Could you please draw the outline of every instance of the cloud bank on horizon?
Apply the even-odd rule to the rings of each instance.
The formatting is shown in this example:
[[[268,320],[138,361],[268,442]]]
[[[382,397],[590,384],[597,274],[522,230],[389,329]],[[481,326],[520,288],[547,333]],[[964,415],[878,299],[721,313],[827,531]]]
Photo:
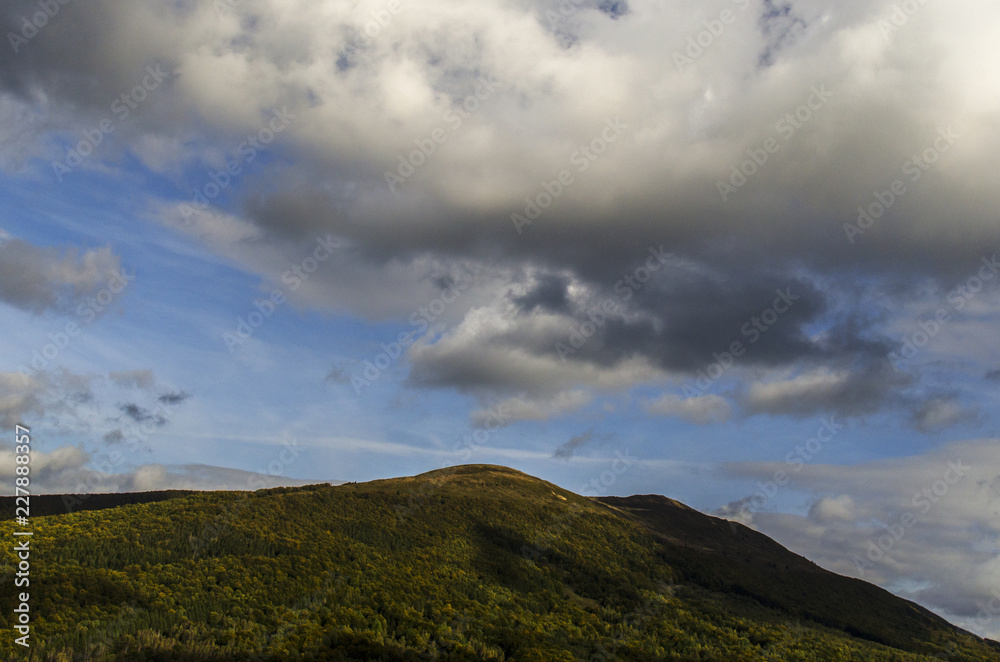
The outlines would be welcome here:
[[[233,438],[245,433],[258,445],[242,468],[291,467],[280,459],[281,402],[288,402],[323,471],[371,474],[380,457],[399,473],[417,473],[436,461],[475,457],[574,482],[594,470],[589,461],[630,438],[646,460],[607,490],[664,492],[667,475],[700,506],[736,503],[823,420],[848,428],[747,521],[842,572],[858,574],[849,556],[865,553],[869,522],[892,527],[907,491],[883,472],[859,483],[856,468],[890,463],[908,486],[919,483],[948,442],[998,437],[1000,269],[995,175],[1000,143],[1000,74],[995,67],[1000,7],[982,0],[824,3],[811,0],[628,1],[404,0],[310,3],[293,0],[155,1],[126,6],[105,0],[86,3],[9,2],[0,11],[0,165],[9,218],[0,229],[0,300],[12,343],[0,356],[0,420],[34,417],[54,430],[47,462],[58,490],[95,455],[150,429],[152,457],[116,464],[108,487],[213,483],[196,465],[232,465]],[[914,553],[911,561],[867,571],[945,613],[970,618],[989,590],[947,574],[939,557]],[[965,549],[962,562],[999,589],[996,496],[987,489],[968,496],[981,514],[952,520],[966,537],[908,536],[926,549]],[[983,461],[976,485],[996,482],[1000,466]],[[691,466],[709,467],[695,478],[681,476]],[[1000,633],[998,619],[976,629]]]

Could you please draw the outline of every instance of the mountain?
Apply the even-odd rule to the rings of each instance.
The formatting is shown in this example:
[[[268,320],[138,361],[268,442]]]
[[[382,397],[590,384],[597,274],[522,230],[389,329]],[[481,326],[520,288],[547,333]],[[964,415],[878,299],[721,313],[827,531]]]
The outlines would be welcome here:
[[[32,518],[30,588],[31,624],[31,651],[38,660],[500,660],[535,661],[608,660],[867,660],[903,662],[922,660],[1000,661],[1000,645],[963,631],[918,606],[871,585],[827,572],[750,529],[705,515],[660,495],[588,499],[509,468],[470,464],[399,479],[242,492],[161,493],[146,500],[140,494],[83,501],[95,509]],[[5,545],[0,568],[7,589],[15,569],[14,545]],[[13,660],[17,648],[9,635],[0,642],[0,653]],[[0,612],[0,627],[13,627],[13,606]],[[12,541],[13,523],[2,523],[3,534]]]

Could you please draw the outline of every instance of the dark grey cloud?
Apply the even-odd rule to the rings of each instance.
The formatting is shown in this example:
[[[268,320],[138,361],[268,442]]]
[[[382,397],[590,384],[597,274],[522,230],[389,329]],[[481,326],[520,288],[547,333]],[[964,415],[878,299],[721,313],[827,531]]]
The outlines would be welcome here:
[[[898,391],[914,383],[914,378],[910,375],[894,371],[884,360],[838,370],[818,368],[784,381],[752,383],[740,396],[740,402],[745,413],[751,416],[760,414],[789,416],[795,418],[803,418],[823,413],[831,413],[852,417],[875,413],[889,406],[898,407],[904,405]]]
[[[586,445],[596,441],[605,441],[614,437],[610,434],[596,434],[591,430],[580,435],[574,436],[555,450],[552,457],[559,459],[568,459],[574,456],[577,450]]]
[[[642,313],[636,322],[622,318],[609,320],[606,332],[597,338],[600,342],[594,344],[593,355],[597,361],[615,360],[634,352],[649,358],[666,370],[694,372],[715,361],[713,354],[725,353],[735,341],[747,347],[746,355],[740,359],[747,363],[786,364],[802,359],[838,358],[853,347],[833,347],[811,339],[804,328],[829,310],[825,295],[809,281],[767,273],[727,274],[723,279],[691,277],[684,273],[667,272],[662,281],[638,291],[632,308]],[[770,325],[761,316],[768,316]]]
[[[522,296],[512,297],[522,312],[529,313],[539,307],[549,311],[563,312],[568,309],[569,301],[566,293],[570,283],[568,278],[555,274],[544,274],[538,278],[537,282],[531,290]]]
[[[1000,381],[1000,369],[991,370],[986,372],[983,379],[994,381]]]
[[[350,384],[352,375],[350,366],[345,364],[332,365],[324,380],[325,382],[329,382],[340,385]]]
[[[163,426],[167,423],[167,419],[161,414],[153,412],[134,403],[120,403],[118,406],[119,411],[125,416],[137,423],[150,422],[159,427]]]
[[[185,401],[191,397],[189,393],[182,391],[170,392],[160,395],[157,399],[158,402],[168,405],[176,405]]]
[[[630,13],[630,8],[628,2],[625,0],[599,0],[598,9],[613,19],[617,19]]]
[[[124,439],[124,434],[119,428],[114,430],[110,431],[103,436],[103,440],[108,443],[121,443]]]
[[[772,0],[764,0],[762,11],[758,23],[765,40],[765,47],[759,58],[760,66],[771,66],[779,52],[785,47],[794,43],[808,27],[806,21],[799,17],[790,3]]]
[[[773,273],[740,273],[689,265],[684,268],[665,267],[654,279],[633,289],[624,278],[612,283],[586,283],[591,294],[582,301],[567,300],[568,282],[562,277],[543,278],[525,295],[512,298],[520,314],[528,310],[559,316],[559,323],[544,327],[514,324],[503,330],[483,332],[482,343],[568,363],[608,370],[637,359],[663,372],[691,376],[706,369],[739,342],[743,353],[736,362],[743,368],[759,366],[769,368],[799,364],[844,366],[876,364],[894,345],[873,331],[857,316],[831,322],[825,334],[815,334],[810,327],[841,312],[813,282],[799,277],[786,277]],[[498,364],[496,372],[485,365],[482,352],[449,350],[446,342],[433,361],[417,361],[410,378],[416,383],[431,386],[454,386],[464,389],[510,386],[508,367]],[[575,344],[585,324],[594,328],[583,343]],[[620,312],[609,314],[601,309],[602,302],[613,302]],[[859,397],[869,397],[873,393],[866,388]],[[882,380],[883,387],[897,380]]]

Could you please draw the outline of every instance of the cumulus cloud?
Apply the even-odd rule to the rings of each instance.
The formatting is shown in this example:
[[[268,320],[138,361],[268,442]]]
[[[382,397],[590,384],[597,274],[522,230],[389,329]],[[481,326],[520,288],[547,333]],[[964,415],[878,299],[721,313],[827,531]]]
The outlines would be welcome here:
[[[17,424],[23,423],[27,415],[41,411],[43,407],[41,398],[43,387],[41,380],[27,376],[21,373],[0,373],[0,425],[8,429]]]
[[[473,275],[470,290],[438,320],[451,331],[411,348],[412,385],[522,394],[567,392],[582,384],[595,392],[695,374],[737,340],[748,346],[733,377],[749,379],[746,369],[778,370],[803,361],[809,370],[832,365],[830,376],[800,377],[785,390],[803,393],[804,405],[773,386],[752,392],[746,406],[763,414],[800,416],[823,409],[856,416],[877,409],[907,384],[868,367],[893,348],[852,277],[863,273],[900,299],[913,295],[913,273],[942,282],[978,263],[983,247],[996,243],[989,162],[1000,139],[995,117],[1000,81],[968,63],[990,60],[995,42],[985,26],[998,9],[926,6],[905,28],[886,36],[878,23],[891,13],[891,1],[838,4],[769,1],[738,6],[738,21],[688,66],[677,67],[674,56],[702,27],[704,8],[698,3],[589,2],[556,26],[546,16],[556,3],[492,0],[472,6],[443,2],[397,13],[377,35],[358,40],[378,0],[346,5],[254,0],[219,15],[209,4],[190,6],[163,1],[124,6],[105,0],[88,10],[70,5],[19,53],[0,53],[0,93],[28,117],[44,98],[48,135],[89,127],[156,62],[171,73],[156,97],[115,130],[120,147],[92,157],[114,168],[126,149],[177,184],[177,196],[149,201],[150,215],[261,275],[281,274],[309,254],[318,237],[334,236],[344,249],[294,293],[300,305],[381,319],[405,319],[442,293],[441,278]],[[180,213],[210,173],[239,157],[240,143],[263,128],[276,110],[287,113],[290,126],[255,157],[270,164],[266,173],[248,162],[219,203],[188,218]],[[899,155],[920,155],[933,148],[941,153],[876,225],[850,240],[844,230],[873,194],[903,175]],[[560,357],[554,345],[585,323],[606,298],[621,305],[578,351]],[[773,137],[781,147],[733,196],[718,190],[758,146]],[[511,214],[525,214],[563,170],[573,175],[540,217],[516,232]],[[32,310],[52,305],[54,286],[9,286],[4,299]],[[650,246],[665,248],[675,259],[639,287],[615,286],[641,269]],[[760,322],[780,288],[798,299],[774,324]],[[447,137],[415,167],[408,161],[419,143],[437,130]],[[0,11],[0,27],[15,31],[20,12],[11,4]],[[64,270],[63,284],[82,282],[85,271]],[[385,173],[407,175],[392,191]],[[506,287],[526,273],[520,292]],[[153,37],[140,26],[157,24]]]
[[[90,455],[80,447],[66,446],[47,452],[34,449],[31,454],[31,481],[33,488],[44,493],[51,487],[68,486],[75,483],[80,471],[90,461]],[[15,474],[15,451],[11,450],[0,450],[0,474],[8,485],[12,485]],[[13,492],[12,488],[8,487],[7,492]]]
[[[85,424],[86,411],[93,402],[93,377],[75,374],[64,370],[30,375],[26,373],[0,373],[0,420],[10,428],[16,423],[31,427],[35,421],[45,420],[67,428]]]
[[[120,260],[108,247],[85,250],[74,248],[60,250],[52,247],[40,247],[15,238],[0,239],[0,300],[15,307],[35,313],[40,313],[50,310],[65,310],[73,298],[105,286],[120,269]]]
[[[840,495],[836,497],[823,497],[811,505],[809,512],[809,518],[817,522],[822,523],[833,521],[852,521],[857,519],[857,515],[854,502],[849,495]]]

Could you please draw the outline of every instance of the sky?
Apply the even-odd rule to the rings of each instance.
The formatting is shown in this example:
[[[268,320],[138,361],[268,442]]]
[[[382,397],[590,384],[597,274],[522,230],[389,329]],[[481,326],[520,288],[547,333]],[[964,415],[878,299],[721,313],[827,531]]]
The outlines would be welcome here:
[[[1000,248],[996,177],[1000,140],[999,5],[987,1],[563,0],[363,0],[319,3],[290,0],[11,2],[0,7],[0,423],[32,429],[32,488],[42,493],[232,488],[383,479],[467,463],[505,464],[586,495],[659,493],[751,526],[833,571],[875,582],[981,635],[1000,637],[1000,350]],[[0,448],[3,493],[13,493],[13,443]]]

